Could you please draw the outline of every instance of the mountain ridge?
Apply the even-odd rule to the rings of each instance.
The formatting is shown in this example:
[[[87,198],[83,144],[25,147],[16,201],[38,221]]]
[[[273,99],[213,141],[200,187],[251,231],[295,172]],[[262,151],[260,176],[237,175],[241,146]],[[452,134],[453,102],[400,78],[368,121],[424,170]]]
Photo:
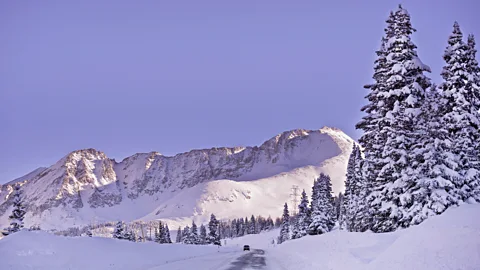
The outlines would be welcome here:
[[[158,207],[170,209],[178,200],[189,200],[193,198],[184,198],[182,194],[199,185],[205,188],[197,188],[191,191],[198,200],[194,203],[178,204],[184,218],[192,217],[193,213],[208,213],[208,208],[217,207],[217,201],[212,205],[200,201],[205,194],[220,192],[221,196],[210,195],[222,202],[240,200],[238,194],[254,190],[257,197],[262,195],[263,189],[268,191],[269,187],[262,184],[279,185],[271,180],[283,174],[282,186],[297,181],[307,188],[314,177],[321,171],[331,170],[334,177],[333,185],[336,192],[342,189],[344,170],[353,140],[337,128],[324,127],[318,130],[295,129],[283,132],[267,140],[259,146],[233,147],[214,147],[207,149],[196,149],[171,156],[165,156],[156,151],[133,154],[119,162],[108,157],[104,152],[91,148],[72,151],[54,164],[20,183],[25,194],[27,208],[34,221],[43,225],[52,216],[72,217],[73,223],[92,216],[99,216],[106,221],[120,217],[127,219],[169,217],[159,214]],[[12,190],[12,185],[1,185],[0,190],[0,225],[6,222],[5,214],[10,206],[9,194]],[[138,204],[145,204],[144,209],[136,214],[112,213],[126,207],[130,207],[138,211]],[[277,195],[271,193],[272,200],[277,200]],[[206,205],[203,210],[194,210],[202,205]],[[308,178],[296,176],[305,174],[309,174]],[[242,207],[241,203],[236,205],[237,209]],[[216,181],[220,184],[207,184]],[[219,187],[223,190],[213,190]],[[184,205],[190,205],[187,210]],[[265,205],[270,203],[258,202]],[[151,214],[155,210],[156,215]]]

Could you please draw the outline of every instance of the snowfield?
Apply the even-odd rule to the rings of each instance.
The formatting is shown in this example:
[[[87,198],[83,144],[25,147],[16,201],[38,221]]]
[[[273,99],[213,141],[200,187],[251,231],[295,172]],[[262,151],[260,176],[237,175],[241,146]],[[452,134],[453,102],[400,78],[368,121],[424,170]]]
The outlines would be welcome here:
[[[91,237],[67,237],[57,236],[44,232],[35,232],[23,231],[4,238],[0,242],[0,269],[4,270],[11,269],[43,269],[47,270],[86,269],[92,270],[111,269],[157,269],[178,269],[172,266],[181,264],[185,266],[208,258],[214,255],[217,265],[222,262],[221,258],[232,259],[240,253],[239,249],[224,247],[175,244],[163,245],[151,242],[137,243],[109,238]]]
[[[0,269],[119,269],[229,269],[233,261],[246,253],[240,250],[244,244],[249,244],[253,249],[265,249],[266,267],[263,269],[321,270],[325,269],[338,270],[350,269],[371,270],[398,270],[402,269],[439,270],[455,269],[470,270],[480,270],[480,204],[473,204],[449,209],[444,214],[430,218],[420,225],[390,233],[377,234],[371,233],[353,233],[336,230],[320,236],[307,236],[303,238],[289,241],[280,245],[273,245],[272,241],[278,234],[278,230],[227,240],[227,245],[223,247],[186,245],[180,244],[162,245],[154,243],[134,243],[115,239],[79,237],[75,238],[57,236],[42,232],[20,232],[4,238],[0,242]]]

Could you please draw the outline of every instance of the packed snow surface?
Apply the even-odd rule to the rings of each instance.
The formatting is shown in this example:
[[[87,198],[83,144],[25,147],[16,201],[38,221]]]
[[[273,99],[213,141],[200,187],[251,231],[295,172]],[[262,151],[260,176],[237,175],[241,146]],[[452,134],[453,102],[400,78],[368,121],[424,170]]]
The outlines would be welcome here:
[[[78,269],[199,269],[229,269],[234,261],[245,253],[241,249],[244,244],[249,244],[252,249],[265,249],[266,269],[319,270],[327,269],[336,270],[358,269],[363,270],[398,270],[402,269],[441,270],[453,269],[472,270],[480,270],[480,204],[451,208],[441,215],[432,217],[420,225],[390,233],[377,234],[371,233],[351,233],[337,230],[323,235],[306,237],[288,241],[280,245],[273,245],[272,241],[278,234],[278,230],[226,240],[226,246],[220,247],[176,244],[162,245],[154,243],[134,243],[117,239],[80,237],[74,238],[57,236],[42,232],[19,232],[0,240],[0,269],[47,269],[51,270]]]

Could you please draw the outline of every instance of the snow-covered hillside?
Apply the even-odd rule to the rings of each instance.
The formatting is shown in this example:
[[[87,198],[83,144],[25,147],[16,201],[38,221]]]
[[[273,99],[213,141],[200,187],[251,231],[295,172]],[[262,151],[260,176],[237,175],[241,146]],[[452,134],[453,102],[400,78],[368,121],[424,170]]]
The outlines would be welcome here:
[[[325,127],[319,130],[292,130],[275,136],[258,147],[215,148],[202,150],[195,150],[170,157],[164,156],[157,152],[135,154],[119,162],[108,158],[105,153],[92,149],[81,150],[72,152],[47,169],[42,169],[21,178],[22,189],[27,207],[26,226],[39,225],[44,229],[69,227],[89,224],[95,222],[122,220],[129,221],[141,219],[146,220],[158,219],[167,220],[174,226],[190,223],[192,218],[201,223],[206,221],[211,213],[215,213],[220,219],[249,216],[253,214],[274,217],[281,215],[282,204],[290,201],[291,185],[297,185],[302,189],[310,190],[314,179],[323,171],[332,177],[333,190],[337,193],[343,189],[347,161],[354,141],[341,131],[334,128]],[[5,226],[11,205],[11,184],[0,186],[0,226]]]

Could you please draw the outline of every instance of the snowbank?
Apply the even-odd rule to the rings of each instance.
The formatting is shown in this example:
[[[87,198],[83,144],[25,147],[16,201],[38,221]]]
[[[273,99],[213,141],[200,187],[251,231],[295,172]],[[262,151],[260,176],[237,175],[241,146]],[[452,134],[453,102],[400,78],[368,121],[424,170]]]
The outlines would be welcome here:
[[[279,233],[278,229],[256,235],[248,235],[240,238],[226,239],[226,247],[181,245],[181,244],[162,245],[154,243],[134,243],[115,239],[79,237],[75,238],[57,236],[42,232],[20,232],[4,238],[0,240],[0,269],[47,269],[51,270],[80,269],[146,269],[154,270],[213,269],[228,269],[235,260],[244,253],[240,248],[247,243],[254,249],[265,249],[266,269],[330,270],[445,270],[449,269],[476,270],[480,269],[480,204],[449,209],[440,216],[432,217],[420,225],[407,229],[391,233],[378,234],[370,233],[351,233],[343,231],[335,231],[321,236],[310,236],[286,242],[280,245],[272,245],[272,241]]]
[[[116,269],[149,269],[155,266],[165,269],[169,269],[169,265],[179,261],[198,257],[236,252],[239,249],[211,246],[199,246],[176,244],[163,245],[150,242],[138,243],[108,238],[86,237],[67,237],[57,236],[44,232],[35,232],[23,231],[4,238],[0,242],[0,269],[4,270],[11,269],[19,270],[26,269],[46,269],[50,270],[83,269],[95,270]]]
[[[368,233],[351,233],[343,231],[335,231],[321,236],[309,236],[296,240],[292,240],[270,249],[268,259],[276,261],[286,269],[336,269],[393,270],[398,269],[443,270],[449,269],[476,270],[480,269],[480,205],[464,205],[460,207],[447,210],[443,215],[432,217],[420,225],[396,232],[380,234]]]

